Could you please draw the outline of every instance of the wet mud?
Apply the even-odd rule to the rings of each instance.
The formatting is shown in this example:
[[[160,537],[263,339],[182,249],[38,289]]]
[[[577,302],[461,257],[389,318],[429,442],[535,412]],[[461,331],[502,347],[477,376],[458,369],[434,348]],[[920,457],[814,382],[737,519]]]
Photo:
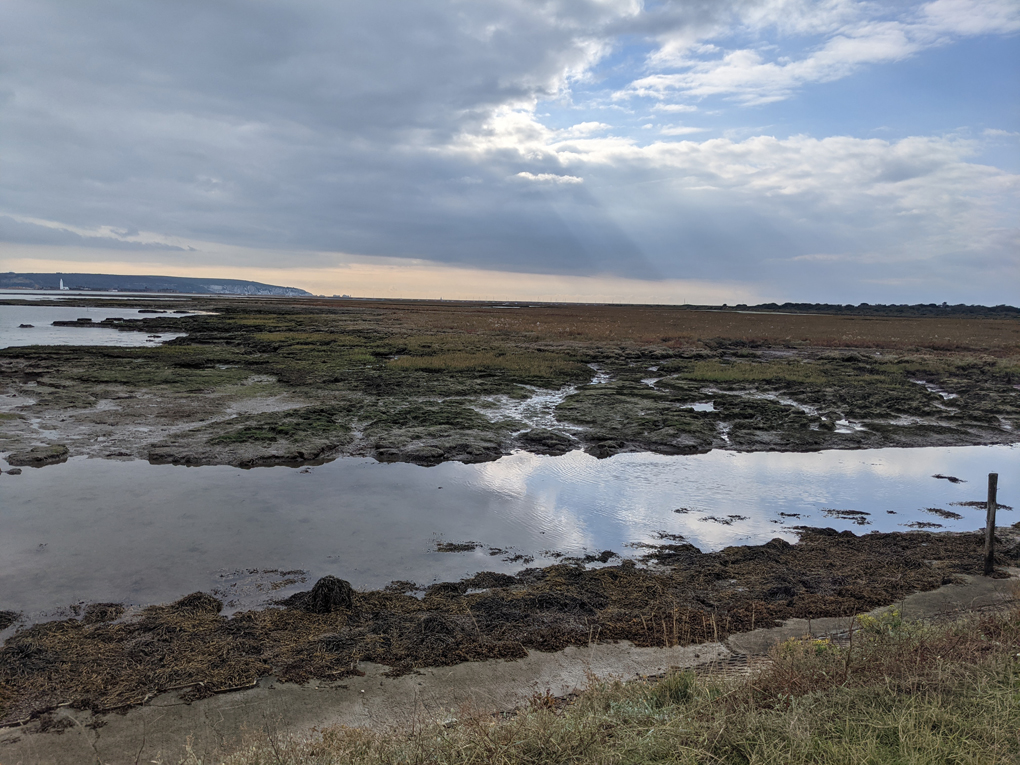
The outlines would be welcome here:
[[[9,724],[37,717],[61,704],[98,712],[129,708],[167,690],[179,690],[185,701],[250,686],[266,675],[298,682],[360,675],[359,662],[383,663],[395,676],[426,667],[492,658],[516,659],[533,650],[545,651],[626,639],[640,646],[676,646],[722,640],[735,633],[776,626],[786,619],[847,616],[892,603],[913,592],[934,590],[960,574],[979,574],[984,559],[982,534],[874,533],[861,536],[827,529],[803,529],[800,543],[793,545],[778,539],[763,545],[704,553],[681,541],[645,548],[643,558],[590,569],[583,559],[510,575],[484,572],[463,580],[430,585],[418,598],[408,594],[415,585],[401,581],[379,591],[359,592],[331,576],[274,607],[224,616],[219,599],[200,592],[123,619],[118,604],[92,604],[80,617],[36,625],[15,633],[0,650],[0,723]],[[999,535],[997,566],[1015,566],[1020,559],[1020,531],[1004,529]],[[617,557],[606,551],[591,559],[607,563]]]

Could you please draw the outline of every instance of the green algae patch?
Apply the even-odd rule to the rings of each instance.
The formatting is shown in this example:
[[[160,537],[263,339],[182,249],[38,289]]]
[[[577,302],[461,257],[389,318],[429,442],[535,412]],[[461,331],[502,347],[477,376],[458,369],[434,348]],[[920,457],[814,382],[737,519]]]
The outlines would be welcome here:
[[[647,450],[662,453],[692,453],[709,450],[715,441],[717,432],[716,418],[710,414],[685,408],[687,397],[654,390],[641,384],[619,382],[587,386],[564,400],[556,409],[557,416],[566,422],[587,426],[591,430],[587,440],[594,443],[590,451],[600,457],[610,456],[621,451]]]
[[[238,427],[235,421],[217,425],[214,429],[226,431],[209,439],[210,444],[230,444],[272,441],[300,438],[332,438],[341,440],[350,433],[351,428],[345,421],[349,413],[344,408],[316,407],[305,407],[300,409],[243,418],[238,418],[244,422]]]

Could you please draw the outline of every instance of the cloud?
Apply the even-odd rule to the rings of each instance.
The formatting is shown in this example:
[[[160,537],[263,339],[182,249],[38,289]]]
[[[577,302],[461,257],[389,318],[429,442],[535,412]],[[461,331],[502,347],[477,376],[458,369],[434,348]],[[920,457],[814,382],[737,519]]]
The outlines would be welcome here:
[[[662,111],[671,113],[678,112],[693,112],[698,111],[698,106],[687,104],[672,104],[658,103],[652,106],[653,111]]]
[[[689,135],[703,132],[707,132],[707,128],[701,128],[689,126],[665,126],[660,129],[659,134],[666,136],[674,136]]]
[[[542,182],[547,182],[565,184],[578,184],[583,183],[583,179],[579,177],[567,175],[560,175],[549,173],[543,173],[535,174],[525,171],[517,173],[516,177],[531,181]]]
[[[976,161],[985,147],[1006,137],[991,131],[971,141],[939,134],[876,142],[848,136],[766,135],[737,121],[709,134],[699,125],[660,124],[672,119],[720,121],[696,101],[717,96],[746,104],[782,100],[809,82],[824,82],[978,34],[1007,34],[1020,28],[1016,3],[941,0],[908,8],[843,0],[722,0],[712,3],[624,0],[491,0],[341,4],[312,0],[178,4],[96,0],[87,4],[17,1],[0,4],[0,107],[2,111],[0,257],[6,260],[10,242],[160,252],[167,268],[196,266],[193,249],[232,267],[269,267],[275,257],[295,268],[326,268],[335,253],[501,274],[669,280],[775,279],[766,260],[807,266],[810,253],[844,253],[845,261],[810,261],[812,269],[862,263],[891,272],[923,260],[937,276],[965,261],[952,283],[978,285],[996,267],[1015,270],[1017,176]],[[640,95],[655,101],[631,110],[627,101]],[[830,271],[846,285],[859,277]],[[824,277],[802,285],[829,287]]]
[[[987,34],[1006,34],[1020,31],[1020,9],[1015,2],[1008,0],[936,0],[922,6],[918,26],[930,30],[930,34],[948,34],[973,36]]]
[[[114,244],[124,244],[136,247],[154,247],[174,249],[181,249],[188,246],[179,239],[152,232],[133,231],[103,226],[88,228],[64,223],[25,216],[0,214],[0,227],[13,225],[28,229],[33,228],[55,233],[58,238],[65,239],[72,236],[74,242],[97,243],[103,246]]]
[[[889,19],[882,5],[842,1],[816,4],[789,2],[751,4],[741,20],[744,28],[760,36],[771,28],[787,34],[819,34],[822,41],[799,58],[790,58],[769,39],[759,41],[759,47],[724,50],[720,55],[708,57],[721,49],[715,46],[695,45],[687,30],[678,38],[667,32],[647,61],[652,73],[634,80],[616,94],[617,100],[637,97],[698,99],[723,94],[749,106],[786,99],[806,83],[833,81],[848,76],[863,66],[894,62],[909,58],[925,49],[946,44],[960,38],[991,34],[1012,34],[1020,29],[1020,6],[1010,0],[936,0]],[[709,37],[731,35],[734,29],[720,26],[703,32]]]
[[[481,167],[467,158],[436,153],[462,132],[476,130],[497,111],[557,95],[609,50],[605,27],[638,11],[631,0],[570,0],[560,3],[453,2],[340,5],[328,1],[266,2],[240,9],[231,4],[201,4],[184,13],[173,3],[136,4],[98,1],[88,7],[45,2],[4,4],[0,11],[0,93],[8,94],[4,108],[5,152],[0,211],[27,218],[59,222],[67,230],[136,230],[201,241],[217,240],[255,247],[282,246],[476,262],[482,265],[588,270],[601,268],[601,258],[546,199],[508,187],[502,180],[519,172],[562,175],[525,167]],[[592,120],[574,125],[564,135],[587,136],[606,127]]]
[[[611,129],[611,126],[605,123],[594,121],[584,122],[573,125],[558,132],[559,135],[565,138],[570,137],[580,137],[587,136],[606,131]]]
[[[836,136],[820,139],[806,136],[668,141],[641,144],[636,139],[607,135],[572,140],[529,120],[525,111],[497,115],[478,135],[463,136],[459,150],[476,157],[548,168],[585,178],[585,187],[595,200],[612,199],[613,219],[662,274],[708,276],[736,266],[749,279],[769,279],[767,261],[836,263],[815,253],[844,253],[837,261],[883,269],[923,267],[933,274],[959,272],[961,262],[977,282],[988,275],[978,261],[997,262],[1008,274],[1020,265],[1015,246],[1018,235],[1015,212],[1020,194],[1020,175],[973,161],[983,142],[953,137],[912,137],[894,141]]]

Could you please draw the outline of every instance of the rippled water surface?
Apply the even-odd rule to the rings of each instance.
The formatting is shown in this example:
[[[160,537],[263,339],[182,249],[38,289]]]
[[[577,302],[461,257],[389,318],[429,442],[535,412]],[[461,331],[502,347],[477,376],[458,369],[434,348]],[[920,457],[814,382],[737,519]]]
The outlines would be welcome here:
[[[912,524],[940,524],[944,530],[972,530],[984,526],[984,510],[956,503],[985,500],[987,472],[1000,473],[1000,503],[1018,506],[1015,483],[1020,473],[1020,447],[997,446],[750,454],[717,451],[697,456],[621,455],[599,461],[579,451],[555,458],[519,453],[483,465],[446,464],[431,468],[347,458],[311,469],[188,467],[83,459],[0,477],[0,607],[38,611],[81,601],[112,600],[149,604],[220,586],[246,572],[304,569],[314,578],[331,572],[361,587],[376,587],[398,578],[423,583],[458,578],[483,569],[508,571],[553,562],[558,554],[576,555],[610,549],[629,557],[641,554],[634,544],[658,542],[663,533],[683,536],[706,551],[732,544],[761,543],[778,536],[794,541],[796,525],[820,525],[857,532],[905,530]],[[478,543],[469,552],[437,552],[439,542]],[[1000,524],[1014,524],[1020,514],[1000,509]],[[933,478],[936,473],[961,479],[959,483]]]

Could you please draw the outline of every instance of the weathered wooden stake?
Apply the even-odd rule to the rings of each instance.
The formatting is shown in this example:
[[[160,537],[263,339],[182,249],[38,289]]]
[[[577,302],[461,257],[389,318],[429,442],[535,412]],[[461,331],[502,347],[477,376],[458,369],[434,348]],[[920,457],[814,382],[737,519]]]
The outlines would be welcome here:
[[[986,518],[984,574],[987,576],[992,574],[994,569],[994,538],[995,528],[997,483],[998,473],[989,473],[988,478],[988,488]]]

